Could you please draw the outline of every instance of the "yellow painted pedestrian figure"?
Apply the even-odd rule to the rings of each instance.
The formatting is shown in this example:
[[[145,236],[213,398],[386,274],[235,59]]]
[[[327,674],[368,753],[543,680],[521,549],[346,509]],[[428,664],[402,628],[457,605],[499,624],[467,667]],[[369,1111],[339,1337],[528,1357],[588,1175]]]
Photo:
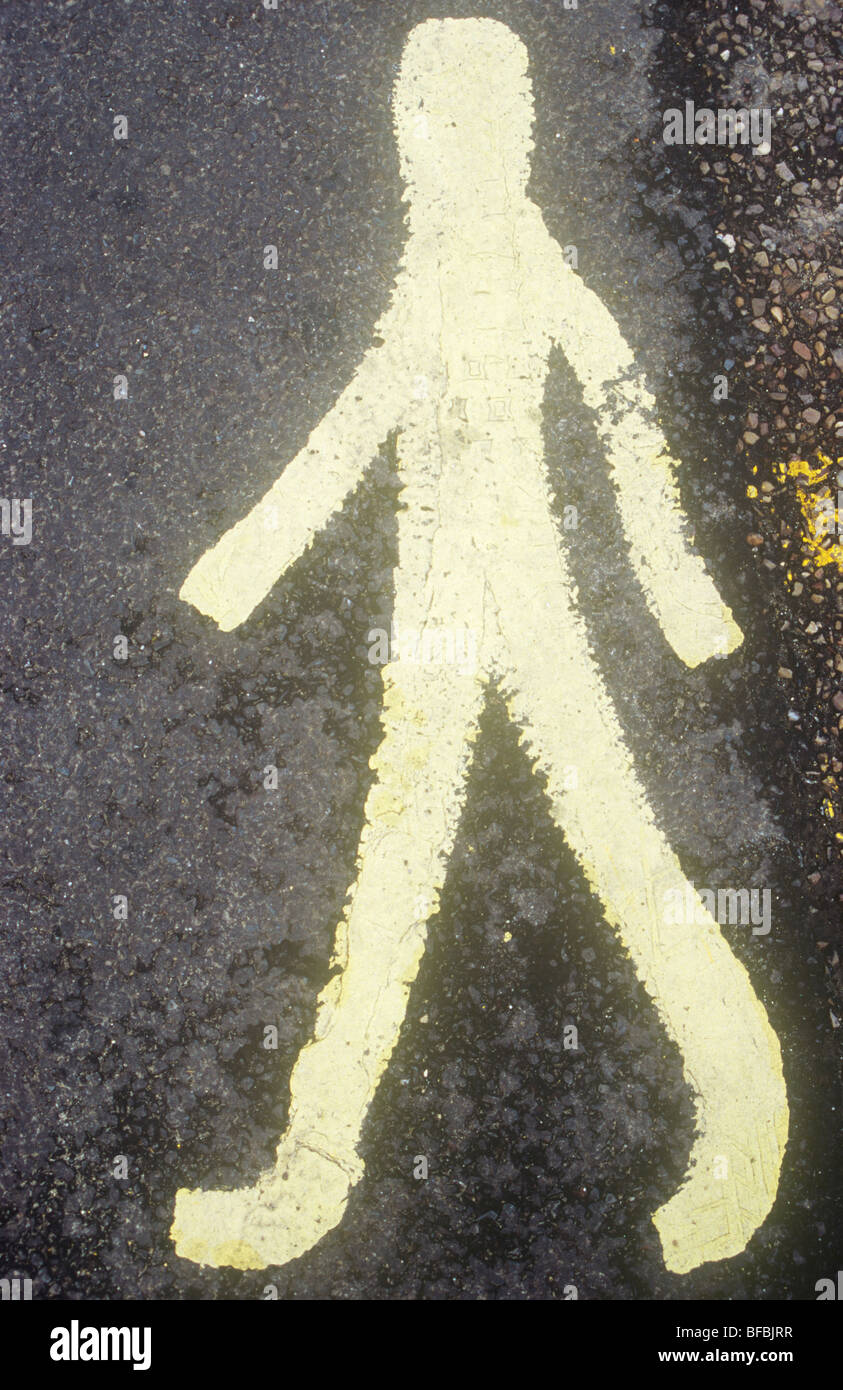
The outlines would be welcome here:
[[[401,491],[394,616],[397,629],[430,635],[467,629],[476,635],[477,669],[396,657],[384,669],[384,738],[375,756],[354,882],[335,941],[335,973],[319,998],[314,1036],[293,1067],[288,1128],[279,1141],[275,1166],[246,1190],[177,1192],[172,1235],[180,1256],[207,1264],[259,1268],[297,1258],[337,1225],[363,1168],[358,1149],[364,1118],[399,1035],[463,805],[467,769],[487,686],[496,681],[546,783],[552,811],[679,1050],[696,1105],[697,1129],[683,1185],[653,1216],[668,1268],[678,1272],[740,1252],[769,1211],[777,1189],[788,1116],[779,1045],[747,975],[702,904],[693,925],[667,922],[663,906],[666,890],[686,887],[682,869],[654,821],[591,653],[551,505],[542,441],[542,403],[549,352],[558,343],[576,372],[605,449],[633,567],[653,615],[679,657],[690,666],[735,649],[742,637],[690,543],[653,401],[613,318],[565,261],[527,194],[533,108],[525,47],[506,26],[488,19],[426,21],[409,34],[394,95],[394,119],[408,201],[408,240],[389,308],[376,327],[375,341],[347,388],[264,498],[196,563],[180,595],[229,631],[244,621],[350,494],[388,432],[397,428]]]

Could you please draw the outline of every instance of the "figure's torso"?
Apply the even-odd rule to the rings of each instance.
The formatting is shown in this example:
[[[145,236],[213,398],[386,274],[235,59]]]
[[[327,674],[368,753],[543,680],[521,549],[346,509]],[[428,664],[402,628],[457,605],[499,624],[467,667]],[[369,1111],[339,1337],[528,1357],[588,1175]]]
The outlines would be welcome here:
[[[526,563],[559,572],[559,548],[544,463],[542,407],[551,340],[549,318],[540,287],[561,254],[536,213],[525,236],[517,221],[485,228],[463,229],[439,241],[429,254],[407,259],[409,338],[419,349],[413,404],[398,440],[399,469],[404,484],[399,515],[399,564],[395,577],[397,610],[409,625],[459,620],[476,623],[490,591],[489,579]]]

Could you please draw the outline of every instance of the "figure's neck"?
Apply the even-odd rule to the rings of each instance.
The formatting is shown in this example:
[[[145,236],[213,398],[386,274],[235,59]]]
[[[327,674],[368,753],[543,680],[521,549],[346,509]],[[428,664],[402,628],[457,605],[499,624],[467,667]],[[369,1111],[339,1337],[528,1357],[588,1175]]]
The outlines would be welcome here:
[[[426,240],[440,239],[445,246],[450,238],[457,236],[464,243],[469,242],[480,248],[511,239],[523,218],[537,212],[534,204],[520,191],[513,197],[502,196],[498,199],[477,198],[473,201],[443,199],[437,203],[429,199],[410,201],[407,219],[410,235]]]

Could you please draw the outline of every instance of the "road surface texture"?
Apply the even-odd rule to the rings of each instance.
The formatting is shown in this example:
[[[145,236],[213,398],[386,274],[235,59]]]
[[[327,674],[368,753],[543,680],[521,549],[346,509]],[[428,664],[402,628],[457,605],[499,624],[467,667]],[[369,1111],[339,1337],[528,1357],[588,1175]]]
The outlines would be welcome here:
[[[651,7],[639,0],[7,3],[2,10],[5,220],[3,493],[32,500],[32,543],[3,542],[2,1273],[33,1279],[34,1298],[814,1299],[840,1262],[840,817],[836,772],[841,572],[827,565],[796,592],[777,539],[799,536],[792,483],[765,503],[774,465],[830,449],[841,393],[832,315],[799,328],[811,372],[825,359],[821,381],[788,378],[783,400],[762,352],[778,321],[759,275],[842,294],[830,179],[839,175],[840,9],[807,3]],[[365,1126],[366,1173],[343,1220],[315,1249],[281,1270],[204,1269],[178,1257],[169,1241],[176,1188],[251,1183],[270,1162],[287,1116],[289,1070],[311,1031],[335,928],[352,877],[382,702],[369,631],[390,625],[397,489],[394,440],[383,448],[360,490],[243,627],[225,633],[176,596],[197,558],[260,497],[303,444],[369,348],[405,239],[389,99],[408,30],[430,16],[493,16],[527,45],[536,96],[534,172],[529,187],[550,231],[607,306],[647,372],[698,545],[747,638],[729,660],[681,666],[632,582],[598,436],[566,361],[553,360],[543,417],[560,525],[566,506],[577,506],[577,530],[565,534],[594,650],[652,804],[688,875],[698,885],[771,889],[769,934],[723,927],[781,1041],[792,1122],[776,1206],[742,1256],[668,1274],[650,1215],[674,1193],[694,1137],[691,1093],[680,1060],[561,835],[499,697],[483,722],[454,856],[404,1026]],[[722,106],[741,44],[758,99],[781,78],[806,107],[811,84],[823,83],[813,143],[742,159],[662,143],[662,112],[689,99]],[[805,183],[819,231],[789,223],[753,186]],[[264,268],[264,247],[278,246],[278,269]]]

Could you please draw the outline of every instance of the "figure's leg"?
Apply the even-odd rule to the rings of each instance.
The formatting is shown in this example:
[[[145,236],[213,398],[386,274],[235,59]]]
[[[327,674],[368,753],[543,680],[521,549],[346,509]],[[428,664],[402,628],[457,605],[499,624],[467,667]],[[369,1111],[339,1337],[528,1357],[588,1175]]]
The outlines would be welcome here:
[[[279,1144],[275,1166],[251,1188],[232,1191],[178,1191],[171,1235],[180,1256],[206,1264],[253,1268],[280,1265],[304,1253],[341,1220],[350,1190],[364,1172],[357,1150],[363,1120],[399,1034],[410,989],[423,954],[427,922],[434,911],[462,805],[471,742],[476,734],[483,689],[476,676],[398,663],[385,668],[384,738],[372,762],[377,776],[367,800],[358,857],[358,877],[337,933],[334,957],[335,973],[319,998],[314,1038],[302,1051],[292,1072],[289,1125]]]
[[[570,589],[557,563],[549,566],[549,580],[534,572],[527,589],[515,574],[498,573],[497,591],[506,646],[501,655],[502,675],[511,670],[510,709],[546,777],[554,814],[656,1005],[667,1030],[681,1051],[686,1077],[696,1096],[697,1130],[685,1183],[654,1216],[668,1268],[679,1273],[741,1252],[773,1205],[787,1133],[788,1111],[780,1047],[743,965],[734,957],[715,920],[706,912],[703,925],[666,922],[664,890],[688,888],[681,866],[658,829],[637,778],[616,717],[589,652],[584,626],[571,610]],[[576,779],[565,773],[572,763],[578,768]]]

